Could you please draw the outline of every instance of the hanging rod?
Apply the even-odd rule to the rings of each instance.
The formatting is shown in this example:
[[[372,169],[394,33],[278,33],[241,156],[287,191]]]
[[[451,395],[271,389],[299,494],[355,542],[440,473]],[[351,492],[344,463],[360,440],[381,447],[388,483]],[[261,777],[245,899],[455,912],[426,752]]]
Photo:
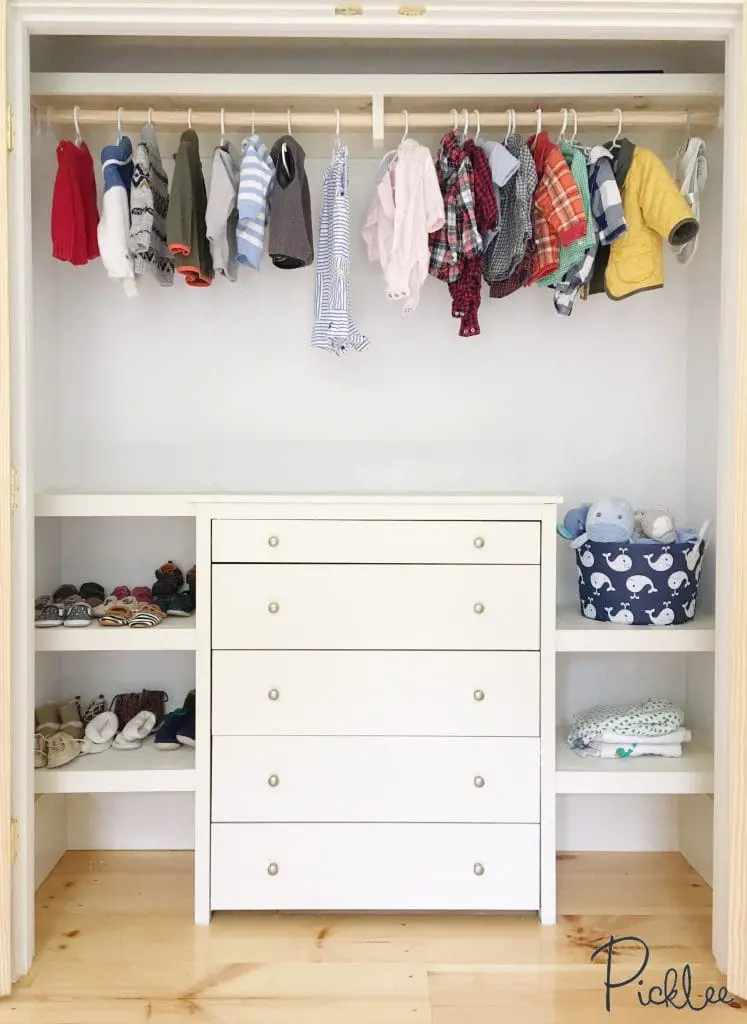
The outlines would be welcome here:
[[[358,131],[372,130],[373,114],[364,112],[352,113],[329,111],[321,112],[297,112],[292,110],[286,111],[252,111],[240,112],[225,110],[223,117],[225,128],[245,132],[252,124],[257,128],[287,128],[290,119],[291,130],[333,130]],[[95,109],[78,107],[77,114],[79,124],[116,126],[118,122],[123,125],[142,125],[150,119],[155,126],[185,129],[190,119],[193,127],[221,129],[221,111],[187,110],[129,109],[125,108]],[[649,110],[622,110],[623,127],[713,127],[720,125],[721,113],[715,110],[653,109]],[[410,131],[422,129],[447,130],[454,124],[454,111],[433,113],[412,112],[406,116],[403,111],[384,114],[383,122],[385,129],[404,130],[406,121]],[[578,111],[578,129],[593,127],[613,128],[619,123],[617,111]],[[73,124],[73,108],[38,107],[34,112],[40,123]],[[508,111],[478,111],[481,129],[508,126]],[[537,125],[537,111],[516,112],[515,122],[518,127],[531,128]],[[564,113],[542,109],[542,126],[560,127],[563,123]],[[477,124],[476,111],[469,112],[469,124],[473,129]],[[464,125],[464,111],[460,109],[457,120],[460,127]]]

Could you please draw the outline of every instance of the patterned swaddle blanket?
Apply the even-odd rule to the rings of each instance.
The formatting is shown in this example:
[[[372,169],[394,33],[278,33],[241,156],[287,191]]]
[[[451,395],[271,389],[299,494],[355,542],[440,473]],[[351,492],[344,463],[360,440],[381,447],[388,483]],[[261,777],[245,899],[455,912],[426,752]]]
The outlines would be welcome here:
[[[576,715],[568,739],[569,745],[573,748],[584,746],[597,739],[606,731],[612,731],[631,736],[642,737],[655,737],[665,735],[680,728],[684,722],[684,711],[666,698],[649,698],[642,702],[635,704],[607,705],[599,705],[581,714]]]

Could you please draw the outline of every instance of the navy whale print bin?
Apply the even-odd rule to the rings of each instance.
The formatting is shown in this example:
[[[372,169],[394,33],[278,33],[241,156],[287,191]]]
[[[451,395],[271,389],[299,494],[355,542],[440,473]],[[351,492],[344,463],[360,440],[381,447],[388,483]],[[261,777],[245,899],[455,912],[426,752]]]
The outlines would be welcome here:
[[[684,624],[694,617],[706,543],[702,540],[688,543],[654,544],[614,543],[587,541],[576,552],[576,558],[581,612],[585,617],[602,622],[611,622],[632,625],[662,626]]]

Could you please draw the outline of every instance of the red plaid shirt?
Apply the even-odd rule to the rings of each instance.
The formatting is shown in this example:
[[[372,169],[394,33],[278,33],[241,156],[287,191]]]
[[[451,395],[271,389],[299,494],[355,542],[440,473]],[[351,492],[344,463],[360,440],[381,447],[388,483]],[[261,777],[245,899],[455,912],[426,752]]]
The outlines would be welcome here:
[[[454,132],[443,137],[436,161],[436,169],[445,209],[445,222],[443,227],[429,236],[430,256],[429,274],[447,282],[458,281],[462,273],[464,260],[482,252],[482,239],[476,225],[472,164]]]
[[[462,338],[480,334],[478,315],[481,298],[482,272],[482,244],[479,252],[465,259],[461,276],[458,280],[449,284],[452,301],[452,316],[462,319],[459,334]],[[498,219],[498,209],[489,162],[484,151],[471,140],[464,142],[464,151],[472,162],[473,172],[473,189],[476,225],[482,239],[487,231],[496,229]]]
[[[559,148],[551,142],[547,134],[543,132],[529,138],[527,144],[533,153],[539,179],[532,212],[533,235],[536,251],[532,272],[527,284],[531,284],[558,269],[560,245],[567,245],[586,236],[587,224],[581,195],[568,165]]]

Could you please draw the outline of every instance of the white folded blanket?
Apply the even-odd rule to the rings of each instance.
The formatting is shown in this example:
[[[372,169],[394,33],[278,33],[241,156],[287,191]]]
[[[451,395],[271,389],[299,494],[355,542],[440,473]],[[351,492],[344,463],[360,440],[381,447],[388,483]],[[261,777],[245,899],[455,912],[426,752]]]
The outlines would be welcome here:
[[[655,755],[665,757],[682,757],[682,748],[681,744],[653,742],[649,740],[646,742],[629,744],[607,743],[599,741],[592,741],[588,746],[574,748],[574,752],[580,756],[585,757],[591,756],[606,759],[617,759],[621,760],[648,755]]]
[[[604,730],[595,742],[618,744],[643,744],[651,742],[651,737],[623,733],[612,730]],[[671,732],[655,737],[657,744],[681,744],[692,741],[692,734],[689,729],[682,727]]]

